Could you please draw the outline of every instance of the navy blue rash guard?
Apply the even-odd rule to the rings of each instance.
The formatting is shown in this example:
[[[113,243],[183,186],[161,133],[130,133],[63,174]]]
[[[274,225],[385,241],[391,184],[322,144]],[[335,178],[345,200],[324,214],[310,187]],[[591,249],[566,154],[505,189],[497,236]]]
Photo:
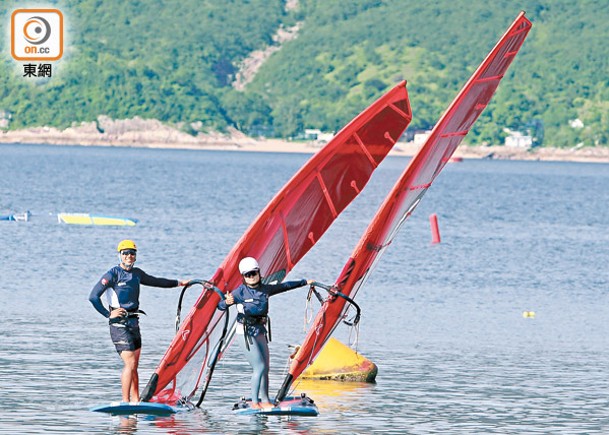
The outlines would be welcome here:
[[[234,298],[234,305],[242,304],[244,312],[237,315],[237,322],[243,323],[245,317],[259,317],[268,315],[269,304],[268,297],[307,285],[307,280],[303,279],[299,281],[290,281],[275,285],[263,284],[255,288],[250,287],[245,284],[242,284],[231,292]],[[255,325],[251,335],[255,335],[260,332],[264,331],[264,325]],[[218,309],[222,310],[226,310],[227,306],[224,299],[218,303]]]
[[[110,314],[109,310],[105,307],[101,300],[102,295],[107,292],[108,305],[117,308],[121,307],[130,312],[136,312],[139,308],[139,304],[140,284],[153,287],[170,288],[179,286],[179,281],[174,279],[159,278],[149,275],[139,268],[134,267],[130,270],[125,270],[119,264],[104,274],[93,288],[89,296],[89,300],[97,311],[105,317],[108,318]]]

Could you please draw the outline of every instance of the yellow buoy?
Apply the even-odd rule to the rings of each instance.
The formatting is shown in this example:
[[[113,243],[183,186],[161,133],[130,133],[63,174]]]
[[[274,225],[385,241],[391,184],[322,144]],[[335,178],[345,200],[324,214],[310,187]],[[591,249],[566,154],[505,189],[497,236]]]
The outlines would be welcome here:
[[[535,312],[533,311],[524,311],[522,315],[525,318],[535,318]]]
[[[301,378],[306,379],[333,380],[355,382],[374,382],[379,368],[372,362],[338,340],[334,338],[330,338],[320,352],[318,356],[313,363],[302,373]]]

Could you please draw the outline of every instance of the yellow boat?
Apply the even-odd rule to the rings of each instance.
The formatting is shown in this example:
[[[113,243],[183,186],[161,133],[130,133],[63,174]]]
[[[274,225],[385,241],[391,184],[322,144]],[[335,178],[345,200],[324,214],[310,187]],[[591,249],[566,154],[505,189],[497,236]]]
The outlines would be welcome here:
[[[58,222],[61,223],[76,225],[95,225],[118,226],[135,226],[137,222],[137,219],[118,217],[96,215],[92,215],[87,213],[58,213]]]

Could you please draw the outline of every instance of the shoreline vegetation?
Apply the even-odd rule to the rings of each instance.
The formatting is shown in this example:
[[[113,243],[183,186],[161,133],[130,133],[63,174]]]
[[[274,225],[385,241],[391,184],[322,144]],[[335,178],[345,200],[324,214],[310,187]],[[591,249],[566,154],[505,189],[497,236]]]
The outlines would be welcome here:
[[[191,135],[166,125],[156,120],[145,120],[137,117],[130,120],[113,120],[101,116],[97,122],[91,122],[61,130],[49,127],[41,127],[0,132],[0,143],[99,146],[216,150],[260,152],[281,152],[314,153],[325,144],[320,142],[251,138],[233,129],[224,135],[219,133]],[[461,145],[455,152],[453,158],[460,159],[536,160],[609,163],[609,147],[582,147],[562,148],[540,147],[530,149],[500,146],[477,146]],[[421,146],[418,144],[399,141],[389,155],[413,156]]]

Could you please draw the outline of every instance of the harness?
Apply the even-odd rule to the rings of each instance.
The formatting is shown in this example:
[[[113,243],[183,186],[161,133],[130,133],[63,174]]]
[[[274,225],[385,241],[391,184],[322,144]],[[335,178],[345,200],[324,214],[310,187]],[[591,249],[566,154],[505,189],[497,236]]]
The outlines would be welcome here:
[[[265,325],[269,319],[268,316],[250,316],[244,315],[242,323],[246,326],[263,325]]]
[[[143,310],[136,309],[138,310],[127,310],[127,314],[124,316],[112,318],[109,318],[109,322],[112,326],[112,324],[116,324],[127,325],[129,319],[134,319],[132,318],[139,319],[140,314],[147,315]],[[109,306],[109,310],[112,311],[119,308],[115,307]]]
[[[250,316],[240,313],[244,315],[238,319],[239,323],[242,323],[244,331],[244,335],[246,347],[249,352],[249,345],[254,343],[252,337],[248,332],[248,327],[253,326],[265,326],[267,331],[265,335],[267,342],[272,342],[271,325],[271,321],[269,316]]]

